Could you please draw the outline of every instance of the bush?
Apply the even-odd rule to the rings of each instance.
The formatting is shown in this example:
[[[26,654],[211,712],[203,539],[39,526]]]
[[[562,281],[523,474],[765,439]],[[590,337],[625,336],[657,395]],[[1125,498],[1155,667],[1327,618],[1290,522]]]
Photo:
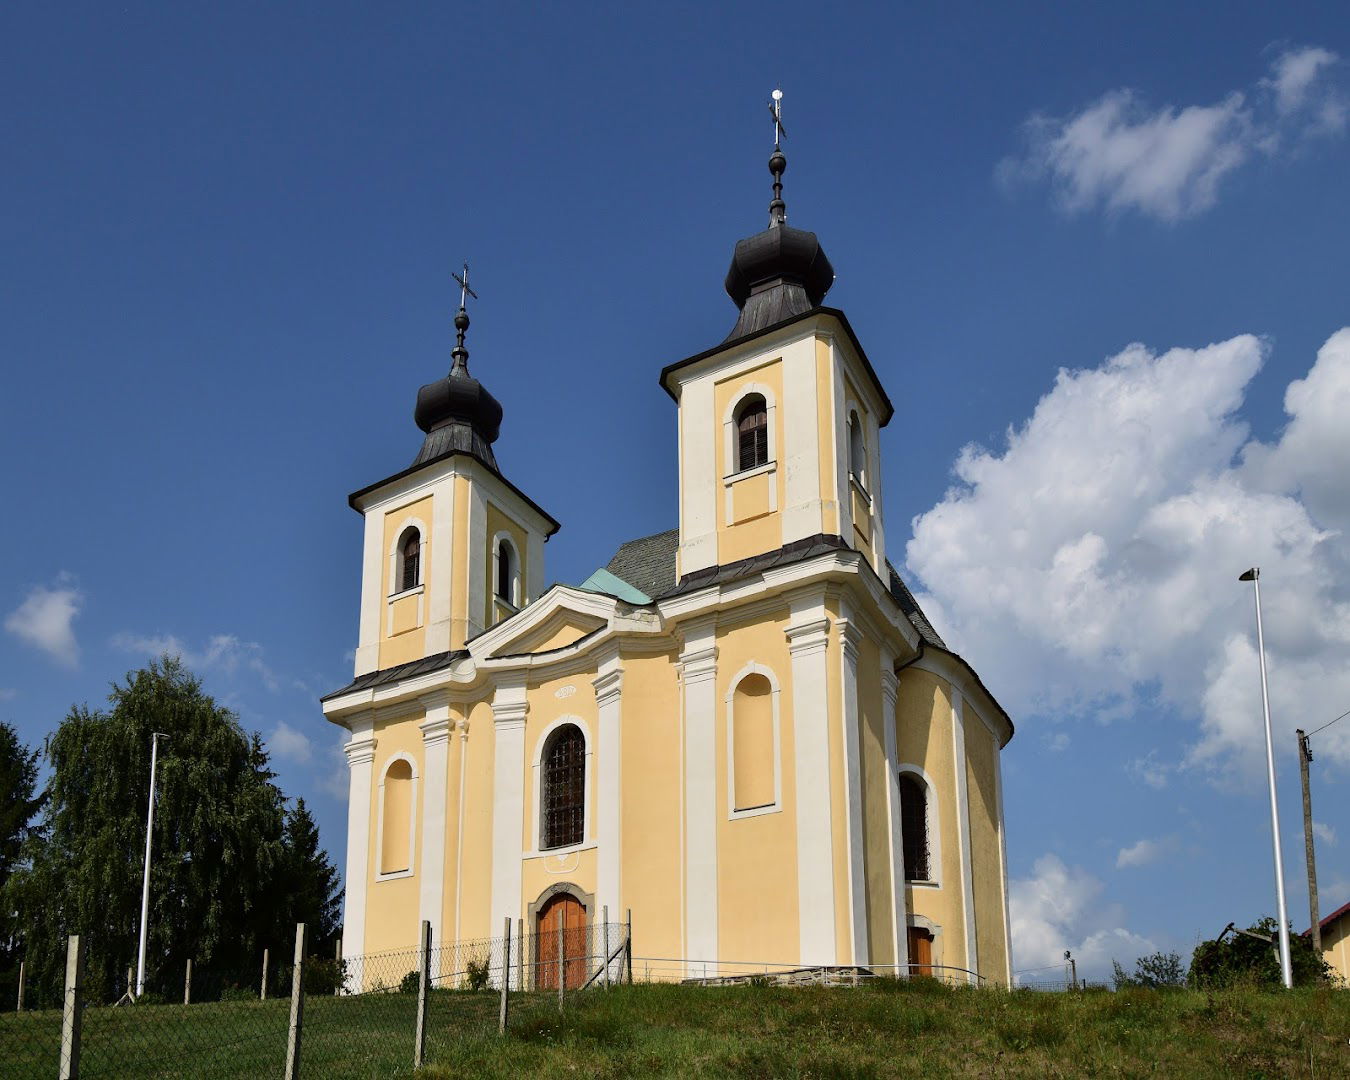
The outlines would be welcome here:
[[[419,992],[420,974],[418,970],[410,970],[401,980],[399,986],[399,992],[404,993],[415,993]]]
[[[1282,985],[1277,943],[1269,944],[1244,934],[1234,933],[1217,939],[1202,942],[1195,948],[1188,977],[1190,986],[1205,990],[1242,986],[1273,988]],[[1313,951],[1310,940],[1290,931],[1291,966],[1294,986],[1330,985],[1332,972],[1322,957]],[[1278,925],[1273,918],[1265,917],[1249,928],[1249,932],[1276,938]]]
[[[1133,976],[1127,972],[1113,959],[1113,983],[1116,991],[1132,987],[1140,987],[1156,989],[1171,989],[1185,987],[1186,978],[1178,952],[1160,952],[1137,958]]]
[[[468,960],[466,967],[465,985],[468,990],[475,991],[480,991],[488,988],[490,983],[490,970],[487,961],[481,961]]]

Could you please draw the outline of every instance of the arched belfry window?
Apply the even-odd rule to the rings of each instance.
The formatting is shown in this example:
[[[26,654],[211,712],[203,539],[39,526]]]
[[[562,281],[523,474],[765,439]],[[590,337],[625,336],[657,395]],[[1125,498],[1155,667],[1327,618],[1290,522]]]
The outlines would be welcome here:
[[[421,535],[415,527],[409,527],[403,533],[398,544],[397,587],[399,591],[406,591],[414,588],[421,584]]]
[[[582,844],[585,833],[586,747],[583,732],[574,724],[564,724],[548,736],[541,758],[540,798],[541,804],[541,850]]]
[[[517,561],[513,547],[509,540],[503,538],[498,542],[496,577],[496,596],[514,606],[517,602],[515,586]]]
[[[912,773],[902,772],[899,777],[902,827],[902,845],[905,879],[912,881],[928,881],[932,879],[931,871],[928,820],[928,787],[922,778]]]
[[[848,424],[849,444],[849,462],[850,472],[853,477],[862,487],[866,488],[866,449],[862,425],[857,412],[850,412]]]
[[[749,394],[740,404],[736,413],[737,447],[737,467],[740,472],[766,464],[768,460],[768,412],[765,398],[758,394]]]

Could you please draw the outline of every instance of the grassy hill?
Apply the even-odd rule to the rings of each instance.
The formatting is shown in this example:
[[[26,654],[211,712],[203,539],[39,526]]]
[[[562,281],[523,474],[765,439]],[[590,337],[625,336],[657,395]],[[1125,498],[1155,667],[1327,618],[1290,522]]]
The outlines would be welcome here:
[[[589,994],[561,1017],[537,1005],[518,1014],[506,1040],[492,1035],[457,1038],[444,1059],[454,1066],[425,1070],[425,1079],[459,1077],[1000,1077],[1350,1077],[1350,991],[1304,990],[1287,993],[1237,990],[1210,994],[1194,991],[1150,991],[1055,993],[950,990],[935,984],[884,981],[858,989],[636,986]]]

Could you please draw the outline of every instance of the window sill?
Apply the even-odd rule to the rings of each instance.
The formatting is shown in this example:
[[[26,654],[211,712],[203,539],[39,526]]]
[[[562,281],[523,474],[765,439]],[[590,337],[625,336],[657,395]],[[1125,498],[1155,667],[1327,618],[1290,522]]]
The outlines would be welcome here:
[[[417,595],[422,594],[424,590],[424,585],[420,584],[412,588],[391,594],[387,598],[387,602],[391,603],[404,598]]]
[[[937,889],[941,887],[940,881],[928,879],[906,879],[905,883],[906,887],[913,887],[931,889]]]
[[[870,508],[872,504],[872,500],[868,491],[859,480],[855,474],[850,471],[849,478],[850,487],[858,492]]]
[[[414,871],[411,869],[377,874],[374,881],[379,882],[410,878],[414,876]]]
[[[729,486],[739,481],[772,472],[776,469],[776,461],[770,460],[762,465],[749,469],[740,471],[724,476],[723,481],[724,485]]]
[[[772,803],[762,806],[731,810],[728,815],[728,820],[733,820],[749,818],[782,812],[782,806],[778,803]]]
[[[560,847],[527,851],[522,854],[522,859],[533,859],[567,855],[583,851],[596,849],[598,845],[595,841],[589,840],[578,844]]]

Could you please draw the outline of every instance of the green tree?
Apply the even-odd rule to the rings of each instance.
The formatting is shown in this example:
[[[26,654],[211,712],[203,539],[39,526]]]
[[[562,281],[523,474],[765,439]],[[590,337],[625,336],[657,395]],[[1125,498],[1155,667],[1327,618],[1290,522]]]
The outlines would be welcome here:
[[[1160,951],[1137,959],[1134,974],[1128,973],[1113,959],[1113,983],[1116,990],[1132,987],[1141,987],[1157,989],[1183,987],[1185,983],[1185,972],[1178,953]]]
[[[66,934],[81,933],[88,940],[86,985],[92,1000],[112,1000],[125,989],[125,973],[136,957],[152,731],[164,733],[159,755],[148,943],[148,984],[164,991],[175,988],[187,957],[201,971],[252,971],[264,946],[284,957],[293,938],[289,891],[302,890],[288,857],[286,801],[275,782],[261,738],[244,730],[233,712],[217,704],[178,659],[167,656],[113,685],[107,710],[74,707],[47,743],[46,753],[52,772],[41,833],[29,839],[27,864],[16,876],[12,890],[36,986],[46,991],[59,990]]]
[[[0,975],[7,996],[15,985],[14,972],[22,956],[23,938],[8,885],[20,863],[25,845],[34,828],[34,820],[45,799],[37,792],[38,778],[37,751],[31,751],[20,741],[14,727],[0,721]]]
[[[1268,942],[1239,933],[1231,933],[1221,938],[1200,942],[1193,955],[1187,982],[1194,987],[1210,989],[1243,984],[1273,988],[1282,985],[1277,942]],[[1291,968],[1295,986],[1321,985],[1330,981],[1331,973],[1323,958],[1314,952],[1309,939],[1290,931]],[[1274,918],[1264,917],[1248,929],[1252,933],[1275,940],[1279,926]]]
[[[318,829],[303,799],[299,798],[287,812],[283,834],[283,854],[276,887],[287,906],[283,926],[306,922],[314,951],[325,957],[329,954],[341,931],[340,914],[342,894],[337,870],[320,844]]]

